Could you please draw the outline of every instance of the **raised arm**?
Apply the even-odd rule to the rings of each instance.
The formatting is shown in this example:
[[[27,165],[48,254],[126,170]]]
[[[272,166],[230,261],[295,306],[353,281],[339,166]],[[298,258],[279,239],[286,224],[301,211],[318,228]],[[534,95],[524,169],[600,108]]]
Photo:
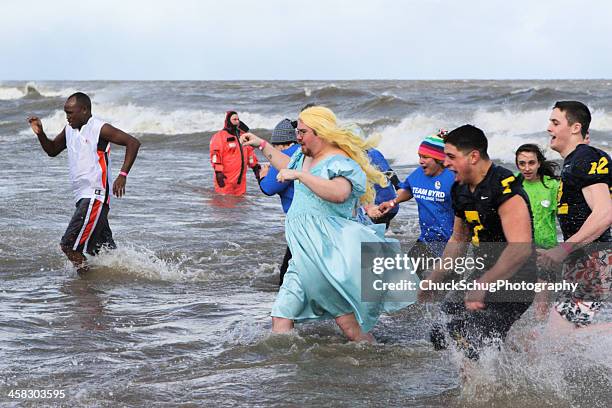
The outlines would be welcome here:
[[[281,170],[286,168],[290,160],[289,157],[261,138],[252,133],[246,133],[240,136],[240,142],[243,144],[259,148],[263,142],[264,146],[262,152],[266,158],[270,161],[271,165],[280,171]]]
[[[32,116],[28,117],[28,121],[33,131],[37,136],[40,143],[43,149],[50,157],[54,157],[63,151],[66,147],[66,143],[65,128],[52,140],[48,139],[43,129],[42,121],[36,116]]]
[[[121,173],[123,173],[128,174],[137,156],[139,148],[141,144],[138,139],[108,124],[104,124],[101,129],[100,134],[101,138],[109,142],[126,147],[125,157],[121,168],[121,172],[116,179],[113,185],[113,193],[118,197],[124,196],[125,192],[126,176]]]

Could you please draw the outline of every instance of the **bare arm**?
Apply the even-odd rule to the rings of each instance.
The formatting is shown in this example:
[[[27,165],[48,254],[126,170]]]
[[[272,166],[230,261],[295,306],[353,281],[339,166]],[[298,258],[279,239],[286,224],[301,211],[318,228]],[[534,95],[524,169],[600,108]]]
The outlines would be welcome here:
[[[515,195],[500,206],[498,211],[502,224],[503,231],[508,244],[493,267],[486,272],[479,280],[482,282],[493,282],[506,279],[514,275],[532,253],[531,219],[527,205],[521,196]]]
[[[399,189],[397,192],[397,196],[395,199],[383,202],[378,206],[378,209],[381,213],[383,215],[387,213],[397,204],[410,200],[413,196],[410,190],[403,189]]]
[[[301,174],[298,180],[300,181],[318,196],[323,199],[335,203],[341,203],[347,200],[352,190],[352,185],[345,177],[336,177],[330,180],[313,175],[307,172],[300,172]]]
[[[275,148],[270,144],[266,142],[262,152],[266,158],[270,161],[271,165],[278,170],[286,169],[290,161],[290,158]],[[242,144],[249,145],[254,147],[258,147],[265,141],[259,137],[252,133],[245,133],[240,137],[240,141]]]
[[[282,182],[290,180],[299,180],[318,196],[323,199],[335,203],[341,203],[347,200],[352,190],[352,185],[346,178],[339,176],[330,180],[317,176],[311,174],[307,172],[289,169],[283,169],[278,174],[277,179]]]
[[[399,189],[397,192],[397,196],[395,200],[396,203],[399,203],[407,201],[413,198],[412,192],[408,190],[403,189]]]
[[[277,169],[277,170],[286,169],[290,161],[290,157],[278,150],[272,145],[267,142],[265,146],[262,150],[262,152],[266,158],[270,161],[271,165]]]
[[[607,185],[603,183],[598,183],[583,188],[582,192],[589,207],[592,211],[580,229],[566,241],[575,244],[575,246],[582,246],[595,240],[608,229],[612,223],[612,200],[610,196],[609,189]]]
[[[42,123],[40,119],[36,116],[32,116],[27,119],[33,131],[37,136],[40,143],[43,149],[50,157],[54,157],[63,151],[66,147],[66,143],[65,128],[52,140],[48,139],[43,129]]]
[[[126,147],[126,151],[124,161],[121,170],[122,172],[129,173],[138,153],[139,148],[141,144],[138,139],[108,124],[104,124],[101,129],[100,134],[101,138],[109,142]],[[113,185],[113,193],[118,197],[125,195],[125,189],[126,177],[122,175],[118,175]]]
[[[582,189],[586,201],[592,211],[580,229],[563,244],[547,250],[538,250],[538,263],[548,270],[562,263],[564,259],[568,256],[570,252],[591,242],[598,238],[612,223],[612,199],[610,198],[608,186],[603,183],[598,183],[586,187]]]

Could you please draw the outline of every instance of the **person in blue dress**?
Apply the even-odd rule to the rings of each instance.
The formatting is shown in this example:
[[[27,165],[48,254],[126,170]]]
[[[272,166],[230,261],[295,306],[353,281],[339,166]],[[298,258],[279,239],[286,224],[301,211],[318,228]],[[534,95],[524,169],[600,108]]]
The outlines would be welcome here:
[[[263,165],[260,171],[260,176],[259,183],[261,191],[268,196],[278,194],[281,200],[283,211],[287,213],[292,203],[294,192],[294,186],[292,181],[279,182],[277,179],[278,171],[275,167],[268,165]],[[270,142],[274,147],[282,153],[290,157],[301,147],[297,144],[295,128],[298,122],[293,122],[288,119],[283,119],[274,128]],[[291,258],[291,253],[288,245],[280,268],[279,285],[282,285],[285,273],[288,267],[288,263]]]
[[[455,178],[454,173],[444,167],[443,163],[445,156],[444,151],[443,130],[437,134],[426,137],[419,147],[419,166],[406,179],[400,186],[396,198],[382,203],[379,207],[380,213],[385,214],[395,208],[400,203],[414,198],[418,207],[420,234],[418,239],[409,252],[409,256],[413,258],[433,258],[440,257],[453,231],[454,216],[450,192]],[[418,269],[417,273],[422,280],[425,271]]]
[[[374,341],[369,331],[373,328],[382,312],[397,310],[414,302],[414,295],[411,302],[388,302],[384,296],[376,302],[362,302],[361,297],[361,242],[389,243],[395,240],[385,239],[383,228],[370,228],[356,221],[356,212],[359,206],[373,201],[375,193],[373,184],[387,185],[385,175],[371,165],[366,154],[368,144],[350,131],[340,128],[332,111],[323,106],[313,106],[300,113],[296,130],[297,139],[301,147],[290,159],[252,133],[242,134],[242,142],[252,146],[258,146],[272,165],[280,170],[278,176],[279,182],[294,180],[294,198],[286,219],[286,237],[293,256],[272,310],[272,332],[285,333],[292,330],[295,322],[333,318],[350,341]]]

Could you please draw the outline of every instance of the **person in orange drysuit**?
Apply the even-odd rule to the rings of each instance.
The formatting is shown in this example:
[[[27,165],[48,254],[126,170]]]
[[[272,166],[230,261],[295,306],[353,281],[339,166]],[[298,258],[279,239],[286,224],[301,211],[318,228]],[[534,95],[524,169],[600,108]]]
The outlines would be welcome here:
[[[210,158],[215,174],[214,183],[216,192],[222,194],[237,195],[235,196],[243,195],[246,191],[246,174],[247,166],[252,169],[258,181],[260,178],[259,174],[260,168],[255,152],[252,146],[242,146],[239,140],[240,135],[250,130],[244,123],[239,120],[238,114],[234,111],[228,111],[226,114],[224,128],[212,136],[210,143]]]

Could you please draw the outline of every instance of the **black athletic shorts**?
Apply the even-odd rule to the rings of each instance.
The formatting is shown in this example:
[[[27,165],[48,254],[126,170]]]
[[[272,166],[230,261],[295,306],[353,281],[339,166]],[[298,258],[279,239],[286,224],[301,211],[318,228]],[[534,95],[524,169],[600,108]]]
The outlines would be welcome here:
[[[107,216],[108,216],[109,206],[96,199],[82,198],[76,204],[76,209],[68,226],[61,240],[61,245],[74,251],[81,252],[86,252],[91,255],[96,255],[103,246],[113,249],[116,247],[108,221]]]
[[[288,246],[287,246],[286,250],[280,269],[279,286],[282,286],[284,278],[284,276],[288,268],[289,261],[291,260],[292,256],[292,255]]]
[[[445,349],[447,345],[445,332],[454,340],[458,348],[464,351],[467,358],[478,360],[481,349],[492,346],[499,346],[504,340],[511,327],[523,314],[530,306],[531,302],[485,302],[485,310],[469,311],[465,308],[464,302],[454,302],[442,304],[442,311],[448,315],[450,319],[444,328],[439,325],[434,326],[431,333],[431,340],[436,349]]]

